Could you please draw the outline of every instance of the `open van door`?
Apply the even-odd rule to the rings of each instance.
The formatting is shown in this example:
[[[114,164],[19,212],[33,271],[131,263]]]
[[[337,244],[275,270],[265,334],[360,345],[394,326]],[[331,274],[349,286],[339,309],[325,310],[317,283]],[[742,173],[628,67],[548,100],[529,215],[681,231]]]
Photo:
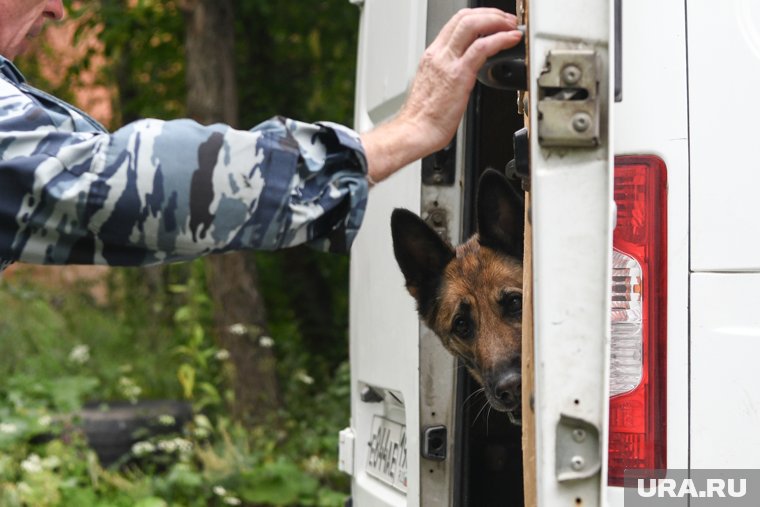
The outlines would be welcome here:
[[[352,251],[350,305],[351,422],[340,436],[340,468],[352,476],[352,506],[500,507],[506,505],[599,505],[606,482],[607,359],[609,354],[610,266],[613,209],[610,122],[611,69],[610,40],[612,12],[604,0],[534,0],[530,6],[514,0],[351,0],[362,8],[358,60],[355,127],[362,132],[392,117],[402,105],[421,54],[449,18],[461,7],[491,6],[525,15],[528,7],[528,102],[518,101],[516,92],[477,83],[464,122],[451,146],[397,174],[372,191],[365,219]],[[531,178],[534,268],[525,270],[535,293],[535,360],[528,352],[534,347],[533,333],[524,333],[524,428],[491,409],[477,397],[478,386],[419,319],[393,255],[390,228],[390,211],[399,206],[417,213],[453,245],[474,233],[474,194],[479,175],[490,167],[502,171],[515,156],[512,134],[524,127],[523,104],[530,124],[528,151],[532,160]],[[530,400],[535,399],[535,427],[529,426]],[[523,433],[527,459],[523,484]],[[529,369],[535,363],[535,385],[531,385]]]
[[[533,328],[533,336],[525,332],[523,385],[524,415],[533,409],[534,421],[524,416],[526,505],[552,506],[569,505],[597,506],[606,504],[608,425],[612,235],[614,226],[612,124],[611,116],[614,87],[614,8],[610,0],[526,0],[529,90],[527,102],[531,166],[528,216],[531,224],[532,268],[528,265],[526,281],[533,297],[533,317],[524,324],[524,331]]]
[[[390,506],[449,506],[453,484],[453,459],[457,365],[433,333],[420,324],[414,301],[404,288],[404,281],[393,254],[389,216],[394,208],[406,208],[420,215],[447,240],[455,244],[461,241],[462,189],[461,135],[443,151],[398,173],[372,191],[362,228],[353,246],[350,275],[351,424],[340,435],[340,468],[352,476],[352,504],[359,507]],[[351,0],[361,7],[355,116],[355,129],[364,132],[394,116],[404,101],[422,53],[448,19],[459,9],[467,6],[466,0]]]

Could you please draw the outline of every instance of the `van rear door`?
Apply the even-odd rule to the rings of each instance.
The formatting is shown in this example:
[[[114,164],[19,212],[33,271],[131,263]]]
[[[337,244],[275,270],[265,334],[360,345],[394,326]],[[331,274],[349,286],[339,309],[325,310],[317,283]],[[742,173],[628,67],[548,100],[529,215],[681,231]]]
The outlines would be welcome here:
[[[526,466],[526,505],[602,505],[606,498],[611,275],[613,216],[613,158],[611,132],[612,95],[614,90],[613,8],[609,0],[536,0],[528,3],[529,107],[531,170],[532,275],[527,275],[533,291],[533,340],[526,345],[524,355],[534,345],[534,357],[524,357],[525,372],[534,366],[534,387],[524,375],[524,402],[535,407],[535,440],[527,440],[525,464],[535,463],[535,480]],[[524,419],[526,434],[532,434],[529,417]]]

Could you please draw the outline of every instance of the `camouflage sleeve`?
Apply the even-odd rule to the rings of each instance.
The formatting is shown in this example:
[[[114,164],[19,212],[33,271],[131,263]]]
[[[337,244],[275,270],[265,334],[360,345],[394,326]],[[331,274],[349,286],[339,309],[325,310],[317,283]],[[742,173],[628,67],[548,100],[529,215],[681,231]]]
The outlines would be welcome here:
[[[347,251],[361,223],[367,198],[366,161],[357,134],[336,124],[307,124],[276,117],[247,132],[221,125],[203,126],[189,120],[166,121],[141,120],[112,133],[64,131],[52,121],[44,108],[32,107],[17,111],[4,105],[0,96],[0,260],[53,264],[143,265],[191,258],[210,253],[241,249],[276,249],[304,243],[329,251]]]

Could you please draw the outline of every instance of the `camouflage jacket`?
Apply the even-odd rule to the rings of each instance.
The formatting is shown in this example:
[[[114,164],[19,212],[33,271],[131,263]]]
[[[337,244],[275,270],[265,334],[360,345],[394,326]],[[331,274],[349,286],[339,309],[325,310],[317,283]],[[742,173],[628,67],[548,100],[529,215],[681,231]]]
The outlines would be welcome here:
[[[144,265],[188,259],[211,253],[240,249],[275,249],[306,243],[328,251],[347,251],[362,221],[367,198],[366,159],[357,133],[332,123],[306,124],[276,116],[246,132],[223,125],[202,126],[190,120],[140,120],[111,133],[86,114],[54,97],[29,86],[16,68],[0,55],[0,270],[14,261],[50,264]]]

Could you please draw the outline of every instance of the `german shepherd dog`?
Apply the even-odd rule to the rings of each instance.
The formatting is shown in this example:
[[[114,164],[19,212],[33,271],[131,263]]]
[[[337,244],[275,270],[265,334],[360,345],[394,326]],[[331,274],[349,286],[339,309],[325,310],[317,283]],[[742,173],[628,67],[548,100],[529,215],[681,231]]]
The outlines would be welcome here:
[[[427,326],[437,334],[446,349],[459,359],[483,388],[488,401],[494,409],[507,413],[513,422],[519,422],[521,411],[521,373],[522,269],[524,224],[523,215],[524,202],[505,177],[495,170],[486,170],[480,178],[477,197],[477,234],[454,249],[417,215],[405,209],[394,209],[391,219],[394,254],[406,281],[406,288],[416,300],[418,313]]]

